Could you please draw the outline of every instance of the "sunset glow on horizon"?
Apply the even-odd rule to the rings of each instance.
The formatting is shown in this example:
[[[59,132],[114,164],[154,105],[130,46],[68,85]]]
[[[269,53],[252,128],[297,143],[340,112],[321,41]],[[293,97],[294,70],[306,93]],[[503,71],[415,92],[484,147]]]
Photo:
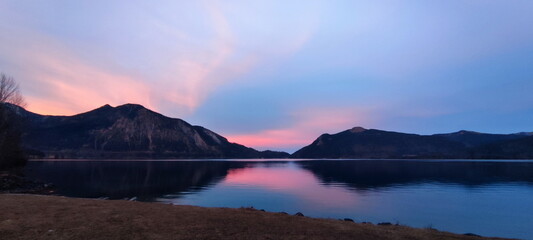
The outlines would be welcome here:
[[[452,132],[464,129],[481,132],[502,133],[532,131],[533,111],[533,30],[533,2],[525,0],[509,1],[502,0],[444,1],[302,1],[146,1],[25,1],[7,0],[0,4],[0,70],[18,81],[30,111],[48,115],[73,115],[92,110],[106,104],[116,106],[128,103],[140,104],[164,115],[208,128],[234,142],[261,150],[279,150],[292,152],[310,143],[323,133],[336,133],[356,126],[422,134]]]

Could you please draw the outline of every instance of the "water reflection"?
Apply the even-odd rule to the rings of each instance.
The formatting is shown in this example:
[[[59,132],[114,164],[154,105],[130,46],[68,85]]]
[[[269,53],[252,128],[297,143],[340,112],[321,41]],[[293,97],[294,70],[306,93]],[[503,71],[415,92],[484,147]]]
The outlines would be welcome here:
[[[275,212],[282,211],[290,213],[301,212],[311,217],[340,218],[349,217],[359,221],[380,222],[384,221],[395,222],[416,227],[426,227],[430,225],[438,229],[460,233],[473,232],[481,235],[533,239],[533,203],[533,161],[518,162],[440,161],[327,161],[272,162],[198,161],[124,161],[30,162],[26,170],[28,176],[56,184],[60,194],[77,197],[137,198],[141,200],[214,207],[241,207],[252,206]]]
[[[136,197],[140,200],[151,201],[164,194],[197,191],[205,188],[224,178],[230,169],[236,169],[245,167],[247,163],[218,161],[209,162],[203,161],[198,162],[190,161],[173,162],[168,161],[49,161],[38,161],[29,163],[26,169],[26,175],[44,181],[53,183],[58,188],[58,193],[67,196],[92,198],[105,197],[116,199]]]
[[[219,187],[234,187],[257,188],[263,188],[268,189],[268,194],[279,193],[290,195],[300,199],[306,199],[306,201],[302,201],[300,205],[306,204],[311,206],[334,207],[352,206],[357,203],[356,196],[342,189],[325,186],[319,184],[319,180],[315,175],[308,171],[303,171],[292,163],[286,163],[286,164],[267,167],[258,165],[247,168],[231,170],[223,181],[219,183]],[[243,203],[253,204],[253,202],[246,199]],[[288,211],[295,211],[291,209],[284,209]]]
[[[384,160],[374,161],[342,161],[323,160],[319,161],[272,162],[214,161],[40,161],[30,162],[25,173],[31,177],[54,183],[62,195],[80,197],[99,197],[120,198],[137,197],[147,201],[151,201],[165,194],[171,194],[178,196],[183,193],[188,193],[207,188],[221,181],[223,185],[232,185],[251,188],[263,188],[271,190],[296,192],[300,190],[314,188],[316,184],[338,186],[353,190],[362,191],[396,186],[429,183],[453,184],[469,187],[478,187],[493,184],[503,183],[507,184],[518,183],[533,185],[533,162],[525,162],[427,161],[388,161]]]
[[[386,160],[372,161],[336,161],[325,160],[321,161],[303,161],[297,162],[302,168],[310,171],[320,179],[324,185],[340,183],[345,184],[351,188],[357,190],[366,190],[401,185],[425,183],[440,183],[461,185],[467,187],[472,187],[502,183],[516,183],[533,184],[533,162],[522,161],[516,162],[472,161],[390,161]]]

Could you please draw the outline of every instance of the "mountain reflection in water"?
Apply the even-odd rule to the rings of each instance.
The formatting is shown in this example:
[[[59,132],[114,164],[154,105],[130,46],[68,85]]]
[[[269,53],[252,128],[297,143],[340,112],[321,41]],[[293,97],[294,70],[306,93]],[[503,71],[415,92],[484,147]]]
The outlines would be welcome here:
[[[55,184],[60,195],[78,197],[122,199],[135,197],[139,200],[213,207],[251,207],[276,212],[283,211],[288,213],[303,212],[306,216],[330,218],[352,218],[358,221],[382,222],[389,221],[416,227],[432,226],[437,229],[459,233],[472,232],[481,235],[533,239],[533,176],[533,161],[460,161],[352,160],[323,160],[284,162],[240,161],[220,160],[216,161],[35,161],[28,163],[25,175]]]
[[[242,162],[215,161],[211,162],[203,161],[198,162],[192,161],[44,161],[40,162],[30,162],[26,170],[27,175],[34,178],[53,183],[58,188],[58,193],[66,196],[92,198],[106,197],[112,199],[117,199],[137,197],[137,199],[144,201],[151,201],[164,194],[196,191],[205,188],[209,185],[215,183],[224,177],[230,169],[244,168],[246,164]]]
[[[435,160],[421,161],[400,161],[396,160],[358,161],[341,161],[318,160],[314,161],[303,161],[297,162],[301,167],[314,173],[324,184],[339,183],[345,184],[351,188],[357,190],[363,190],[372,189],[397,185],[403,185],[421,183],[435,183],[456,184],[466,186],[481,186],[490,184],[507,183],[516,183],[533,184],[533,162],[523,161],[506,162],[486,161],[439,161]]]

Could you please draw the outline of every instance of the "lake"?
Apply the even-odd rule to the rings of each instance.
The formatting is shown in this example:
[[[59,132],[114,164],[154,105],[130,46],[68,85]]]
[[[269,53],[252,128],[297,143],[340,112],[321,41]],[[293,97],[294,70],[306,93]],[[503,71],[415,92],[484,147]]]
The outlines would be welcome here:
[[[479,235],[533,239],[533,161],[381,160],[341,160],[283,161],[241,160],[141,161],[63,161],[30,161],[26,169],[26,176],[55,184],[59,194],[72,197],[123,199],[135,197],[139,201],[145,201],[213,207],[253,207],[273,212],[302,213],[307,216],[326,218],[351,218],[359,222],[388,222],[423,228],[431,228],[458,233],[474,233]]]

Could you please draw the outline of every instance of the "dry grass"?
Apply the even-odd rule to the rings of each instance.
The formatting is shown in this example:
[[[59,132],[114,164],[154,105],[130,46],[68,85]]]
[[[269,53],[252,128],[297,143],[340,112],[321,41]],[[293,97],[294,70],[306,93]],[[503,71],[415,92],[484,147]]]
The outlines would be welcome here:
[[[69,198],[53,196],[0,194],[0,239],[333,239],[337,240],[342,239],[481,239],[481,238],[454,234],[426,229],[417,229],[401,226],[380,226],[325,219],[317,219],[244,209],[206,208],[190,206],[176,206],[154,203]]]

